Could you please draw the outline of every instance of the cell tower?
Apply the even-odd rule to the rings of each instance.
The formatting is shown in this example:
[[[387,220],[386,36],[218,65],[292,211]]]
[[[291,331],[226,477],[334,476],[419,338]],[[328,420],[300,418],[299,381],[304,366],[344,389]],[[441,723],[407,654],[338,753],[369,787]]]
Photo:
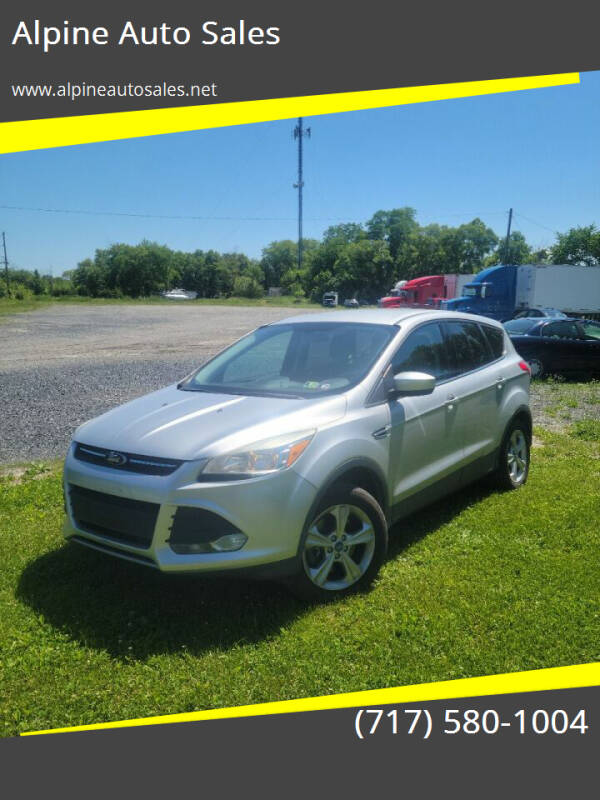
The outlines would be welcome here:
[[[302,230],[303,216],[303,138],[311,136],[311,128],[303,129],[303,118],[298,118],[298,122],[293,132],[294,138],[298,140],[298,182],[293,184],[294,188],[298,188],[298,269],[302,270],[303,248],[303,234]]]

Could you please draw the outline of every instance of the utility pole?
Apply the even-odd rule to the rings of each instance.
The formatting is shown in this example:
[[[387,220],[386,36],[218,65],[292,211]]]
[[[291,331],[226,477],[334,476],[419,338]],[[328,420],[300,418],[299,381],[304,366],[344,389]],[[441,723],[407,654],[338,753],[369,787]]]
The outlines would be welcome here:
[[[9,276],[7,254],[6,248],[5,231],[2,234],[4,257],[5,276],[7,291],[7,297],[9,298],[11,297],[10,290],[10,281]]]
[[[509,253],[510,239],[513,210],[514,209],[510,208],[509,212],[507,229],[505,251],[506,249],[505,259],[507,263],[509,260]]]
[[[293,135],[298,141],[298,182],[292,185],[298,189],[298,269],[302,270],[303,248],[303,234],[302,230],[303,216],[303,137],[311,137],[311,128],[303,129],[303,118],[298,118],[298,123],[294,129]]]

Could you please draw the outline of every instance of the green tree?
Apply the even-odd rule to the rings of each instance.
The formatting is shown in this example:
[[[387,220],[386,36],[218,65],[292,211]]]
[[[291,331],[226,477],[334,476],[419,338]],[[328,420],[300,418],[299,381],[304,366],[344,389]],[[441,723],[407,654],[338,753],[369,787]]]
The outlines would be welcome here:
[[[327,242],[335,240],[347,244],[354,243],[366,238],[367,233],[362,225],[358,223],[342,223],[327,228],[323,235],[323,241]]]
[[[30,287],[34,294],[37,296],[44,294],[45,286],[44,288],[44,283],[40,275],[39,270],[35,269],[32,277]]]
[[[259,298],[263,296],[264,292],[262,285],[254,278],[248,275],[241,275],[235,278],[233,288],[233,292],[235,296],[250,298]]]
[[[582,226],[569,229],[566,233],[557,233],[557,243],[552,247],[551,255],[552,263],[556,264],[591,265],[596,265],[600,263],[600,232],[594,224],[587,226]]]
[[[410,235],[418,230],[419,226],[416,220],[416,209],[409,207],[404,207],[386,211],[381,209],[375,213],[366,224],[368,239],[385,241],[393,258],[397,256],[400,249]]]
[[[510,236],[508,251],[507,250],[505,237],[500,239],[498,246],[494,252],[486,261],[486,266],[492,266],[497,264],[518,265],[532,263],[533,259],[532,249],[528,244],[524,235],[518,231],[513,231]]]

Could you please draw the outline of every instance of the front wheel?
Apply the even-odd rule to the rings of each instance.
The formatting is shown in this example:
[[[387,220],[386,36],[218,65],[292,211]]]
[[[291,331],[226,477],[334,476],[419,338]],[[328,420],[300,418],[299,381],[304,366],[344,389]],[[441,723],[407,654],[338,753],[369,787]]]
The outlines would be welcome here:
[[[375,577],[386,555],[388,540],[387,523],[381,507],[369,493],[359,487],[341,486],[329,492],[317,510],[308,521],[301,549],[301,572],[289,581],[292,591],[310,600],[328,600],[347,595],[368,587]]]

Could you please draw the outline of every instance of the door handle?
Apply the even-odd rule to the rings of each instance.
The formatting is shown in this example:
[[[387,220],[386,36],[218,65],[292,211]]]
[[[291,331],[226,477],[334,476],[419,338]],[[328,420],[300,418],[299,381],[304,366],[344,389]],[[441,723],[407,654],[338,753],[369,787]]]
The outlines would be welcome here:
[[[389,437],[391,433],[392,428],[391,424],[389,424],[372,432],[372,436],[376,439],[383,439]]]
[[[453,394],[449,394],[446,399],[445,401],[445,405],[448,411],[452,411],[457,400],[456,396]]]

